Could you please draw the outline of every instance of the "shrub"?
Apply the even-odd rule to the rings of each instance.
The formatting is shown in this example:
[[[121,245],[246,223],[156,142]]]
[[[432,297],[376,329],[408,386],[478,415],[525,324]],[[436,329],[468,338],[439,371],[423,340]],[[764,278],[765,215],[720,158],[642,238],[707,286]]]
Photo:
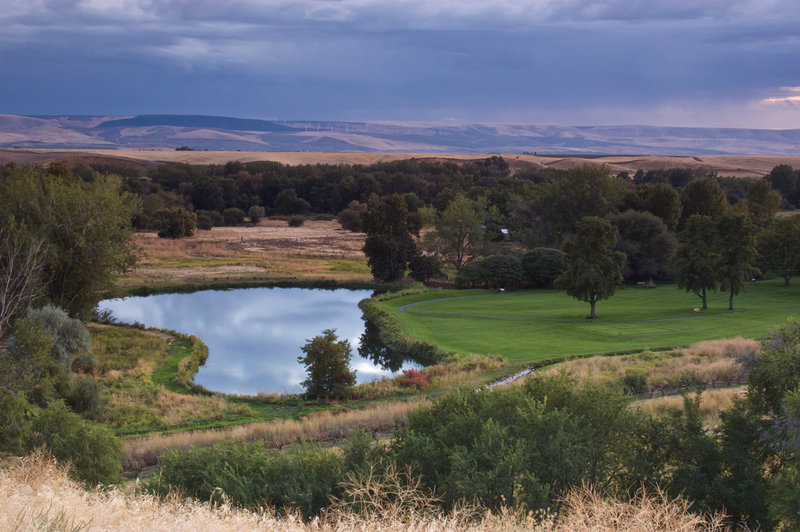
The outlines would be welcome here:
[[[456,281],[458,287],[481,286],[492,288],[514,288],[522,285],[523,277],[522,261],[517,257],[512,255],[495,255],[470,262],[464,265],[459,272]]]
[[[642,369],[636,369],[628,368],[622,378],[622,383],[625,388],[630,390],[634,393],[641,393],[646,391],[649,389],[649,385],[646,371]]]
[[[197,216],[197,228],[207,230],[217,226],[221,226],[223,223],[223,216],[219,212],[212,210],[199,210],[196,212]]]
[[[92,349],[91,337],[87,329],[80,320],[69,317],[64,310],[53,305],[48,305],[38,309],[33,309],[28,312],[27,319],[35,326],[40,326],[44,334],[52,337],[52,345],[51,352],[54,359],[67,370],[71,369],[76,357],[91,353]]]
[[[300,510],[304,516],[309,517],[327,505],[331,496],[339,493],[338,484],[344,479],[343,460],[339,453],[326,450],[315,444],[298,445],[289,452],[282,453],[267,449],[262,441],[246,443],[232,441],[215,445],[209,448],[196,448],[185,451],[168,451],[161,456],[162,469],[160,477],[150,482],[150,489],[163,494],[176,489],[202,500],[219,501],[222,494],[235,505],[253,508],[264,505],[280,508],[291,506]]]
[[[196,215],[181,208],[174,208],[170,209],[161,209],[154,214],[154,224],[159,238],[169,238],[174,239],[192,236],[196,227],[197,219]]]
[[[286,215],[303,214],[307,214],[310,210],[311,207],[308,201],[302,198],[298,197],[294,189],[285,189],[278,193],[274,201],[274,206],[277,213]]]
[[[265,217],[265,207],[257,205],[254,205],[249,208],[248,212],[248,216],[250,219],[251,223],[255,224],[259,222],[260,218]]]
[[[91,485],[99,483],[112,483],[116,481],[121,470],[122,444],[109,430],[103,426],[83,419],[78,415],[68,410],[63,402],[59,401],[51,404],[48,408],[43,410],[34,423],[34,429],[38,436],[41,444],[44,444],[57,459],[70,462],[79,478]]]
[[[244,223],[245,214],[243,210],[233,207],[224,210],[222,214],[223,220],[224,225],[231,226],[240,225]]]
[[[431,380],[431,376],[420,372],[414,369],[410,369],[408,370],[403,370],[403,375],[400,379],[400,381],[403,386],[415,388],[419,390],[428,386]]]
[[[303,225],[306,219],[305,216],[301,215],[294,215],[289,218],[287,223],[289,227],[299,227]]]
[[[67,399],[68,404],[75,412],[82,413],[89,413],[95,411],[102,403],[100,391],[100,387],[95,380],[86,378],[78,378],[73,381],[70,393]]]
[[[526,284],[536,288],[553,288],[555,279],[566,269],[566,265],[564,254],[561,250],[552,248],[537,247],[525,254],[522,258],[523,277]]]
[[[409,261],[410,273],[410,277],[418,281],[423,282],[431,278],[443,276],[440,260],[436,256],[430,255],[423,255],[419,254],[412,257]]]
[[[209,215],[203,213],[201,214],[197,214],[196,227],[197,229],[208,230],[212,229],[214,227],[214,223]]]
[[[353,232],[361,232],[360,217],[360,213],[367,211],[367,205],[356,200],[354,200],[349,203],[347,208],[341,211],[337,216],[337,220],[343,229]]]

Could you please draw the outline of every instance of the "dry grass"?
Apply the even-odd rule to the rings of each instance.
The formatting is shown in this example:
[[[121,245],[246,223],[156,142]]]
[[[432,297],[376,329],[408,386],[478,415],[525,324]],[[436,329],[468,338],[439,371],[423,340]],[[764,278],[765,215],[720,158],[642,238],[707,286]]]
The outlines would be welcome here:
[[[347,435],[350,431],[363,428],[374,432],[386,432],[405,425],[408,413],[427,403],[423,398],[414,400],[381,404],[358,410],[330,410],[313,413],[298,420],[290,419],[282,419],[266,422],[257,422],[218,429],[199,430],[169,434],[157,434],[128,440],[125,445],[123,465],[126,470],[138,470],[156,463],[159,455],[169,449],[186,449],[196,446],[210,446],[220,442],[233,439],[240,440],[262,440],[278,448],[299,441],[310,441],[337,440]]]
[[[235,508],[228,504],[208,504],[174,495],[163,499],[150,495],[128,493],[118,488],[101,491],[87,491],[67,477],[67,470],[40,451],[0,471],[0,530],[130,531],[243,531],[272,530],[314,532],[387,531],[514,531],[521,530],[556,531],[722,531],[721,516],[700,516],[690,513],[688,503],[681,499],[669,499],[661,493],[649,494],[642,491],[629,503],[605,499],[590,489],[574,490],[565,500],[566,510],[562,516],[534,515],[508,510],[495,513],[468,507],[446,515],[441,513],[423,493],[406,488],[407,480],[395,475],[380,479],[369,477],[344,486],[351,496],[359,498],[365,511],[357,513],[347,505],[335,504],[318,518],[304,523],[294,512],[282,517],[267,507],[256,513]]]
[[[730,407],[736,399],[742,397],[746,391],[746,387],[733,387],[721,389],[707,389],[702,393],[699,411],[706,425],[718,425],[720,412]],[[663,416],[671,410],[683,408],[683,397],[679,395],[674,395],[643,400],[636,402],[636,406],[656,416]]]
[[[362,250],[365,235],[342,230],[337,221],[309,220],[301,227],[288,227],[286,221],[265,219],[255,226],[214,228],[208,231],[198,230],[192,237],[176,240],[158,238],[154,233],[137,233],[136,242],[143,252],[138,268],[119,282],[120,287],[141,286],[192,282],[293,279],[330,279],[340,281],[369,281],[371,277]]]
[[[738,337],[733,339],[718,340],[699,342],[688,347],[668,352],[646,353],[613,357],[599,356],[574,360],[548,368],[542,373],[551,373],[565,370],[571,373],[578,382],[601,381],[613,381],[621,379],[628,371],[638,371],[646,373],[650,386],[671,386],[689,374],[702,381],[734,381],[741,375],[741,369],[736,359],[741,354],[760,350],[760,344],[755,340]]]

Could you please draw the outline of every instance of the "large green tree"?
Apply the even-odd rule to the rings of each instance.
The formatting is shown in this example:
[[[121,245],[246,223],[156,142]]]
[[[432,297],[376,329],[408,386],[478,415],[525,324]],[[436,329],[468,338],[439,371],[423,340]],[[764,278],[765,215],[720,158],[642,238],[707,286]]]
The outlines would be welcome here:
[[[741,202],[742,208],[737,203],[737,207],[749,213],[754,223],[760,227],[766,227],[772,220],[779,208],[782,202],[782,198],[781,194],[773,189],[770,183],[767,179],[761,179],[753,182],[749,185],[746,198]]]
[[[690,182],[681,190],[680,197],[682,209],[681,226],[694,214],[706,215],[715,218],[722,215],[729,207],[727,199],[724,193],[717,182],[714,178],[707,177],[707,178],[696,179]]]
[[[625,254],[616,250],[617,238],[617,229],[607,220],[596,217],[585,217],[576,224],[576,233],[574,238],[566,240],[562,247],[565,254],[567,268],[555,281],[556,287],[563,289],[574,298],[590,303],[590,318],[596,318],[595,306],[598,300],[606,299],[614,294],[623,281],[622,268],[625,261]]]
[[[612,175],[609,166],[584,165],[570,169],[564,175],[539,186],[535,209],[539,217],[547,242],[556,245],[560,244],[564,237],[572,233],[578,220],[588,216],[602,217],[615,212],[623,197],[626,187],[630,185],[624,180]]]
[[[448,205],[444,210],[436,214],[435,225],[435,230],[425,235],[424,243],[426,248],[440,257],[444,263],[459,271],[464,264],[484,253],[486,245],[489,239],[484,225],[487,218],[488,205],[485,198],[471,199],[462,194],[458,194]]]
[[[661,218],[648,212],[639,212],[630,210],[623,213],[618,214],[611,218],[611,222],[617,227],[619,234],[617,248],[626,255],[626,261],[623,270],[623,274],[626,280],[648,280],[668,278],[671,273],[670,264],[677,245],[675,237],[669,232],[667,227]]]
[[[306,388],[306,393],[309,397],[327,399],[344,397],[347,391],[356,381],[355,372],[350,369],[349,364],[352,354],[351,346],[348,340],[339,340],[333,329],[325,329],[322,334],[308,340],[301,349],[305,356],[298,357],[298,361],[306,367],[308,377],[300,384]]]
[[[703,309],[707,309],[707,292],[716,290],[718,284],[716,271],[717,253],[715,244],[717,237],[716,226],[711,217],[698,214],[694,214],[688,218],[683,229],[679,235],[679,245],[676,252],[673,267],[675,281],[678,287],[694,293],[701,299]]]
[[[758,249],[760,257],[760,262],[763,267],[781,276],[784,280],[785,286],[789,286],[791,277],[800,270],[800,216],[778,217],[764,230],[758,235]]]
[[[717,230],[718,237],[716,242],[717,254],[716,268],[721,290],[728,290],[729,296],[729,310],[733,310],[734,295],[740,293],[753,276],[759,273],[755,265],[757,255],[755,242],[756,230],[748,215],[740,213],[731,212],[723,215],[718,219]]]
[[[418,252],[414,237],[418,237],[421,226],[420,216],[415,212],[409,212],[406,202],[401,195],[395,194],[380,199],[371,204],[368,211],[361,213],[361,228],[367,235],[363,250],[366,255],[373,277],[378,281],[391,282],[401,279],[408,268],[409,262]]]
[[[18,167],[6,175],[0,186],[0,209],[12,214],[36,236],[44,241],[47,253],[47,261],[44,278],[47,295],[52,302],[74,315],[87,312],[96,304],[102,291],[112,287],[117,276],[130,270],[136,262],[137,254],[133,239],[132,221],[139,208],[138,199],[123,190],[121,180],[115,176],[94,174],[88,182],[63,172],[43,174],[35,167]]]

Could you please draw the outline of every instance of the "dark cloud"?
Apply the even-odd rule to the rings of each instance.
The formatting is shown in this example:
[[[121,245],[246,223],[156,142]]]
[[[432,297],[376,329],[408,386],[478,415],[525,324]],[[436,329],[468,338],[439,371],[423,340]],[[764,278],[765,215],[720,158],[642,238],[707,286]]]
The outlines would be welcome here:
[[[276,118],[438,120],[448,117],[476,121],[631,122],[753,126],[800,127],[799,111],[776,107],[779,87],[800,85],[798,24],[800,12],[787,0],[727,0],[654,2],[647,0],[439,0],[228,0],[6,0],[0,8],[0,70],[14,73],[0,88],[0,113],[199,113]]]

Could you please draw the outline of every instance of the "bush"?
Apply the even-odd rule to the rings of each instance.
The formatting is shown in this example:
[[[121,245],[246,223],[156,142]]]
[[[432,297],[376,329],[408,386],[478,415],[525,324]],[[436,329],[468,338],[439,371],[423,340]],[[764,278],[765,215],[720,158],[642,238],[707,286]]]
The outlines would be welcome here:
[[[112,483],[118,480],[120,472],[123,447],[120,441],[104,426],[85,420],[73,412],[69,411],[62,401],[53,403],[38,416],[34,423],[34,430],[38,435],[39,443],[44,444],[57,459],[70,462],[79,478],[91,485],[99,483]]]
[[[431,380],[431,375],[425,374],[413,369],[403,370],[403,375],[400,379],[400,383],[404,386],[411,387],[421,390],[429,385]]]
[[[622,378],[622,383],[625,388],[632,391],[634,393],[642,393],[648,391],[649,387],[649,384],[646,370],[640,369],[627,369],[624,376]]]
[[[289,218],[287,223],[289,227],[299,227],[303,225],[306,219],[304,216],[300,215],[294,215]]]
[[[154,214],[154,224],[159,238],[169,238],[174,239],[192,236],[196,227],[197,219],[196,215],[181,208],[174,208],[170,209],[161,209]]]
[[[209,230],[213,228],[214,224],[211,218],[206,214],[197,214],[196,225],[197,229],[205,230]]]
[[[353,232],[361,232],[360,217],[360,213],[367,211],[367,205],[356,200],[354,200],[349,203],[347,208],[341,211],[337,216],[337,220],[343,229]]]
[[[254,224],[258,223],[260,219],[265,216],[265,207],[257,205],[254,205],[249,208],[248,213],[248,217],[250,218],[250,222]]]
[[[73,381],[70,393],[67,399],[69,405],[76,413],[89,413],[95,411],[102,403],[100,387],[95,380],[86,378],[78,378]]]
[[[495,255],[467,263],[461,269],[456,279],[457,286],[461,287],[480,286],[491,288],[515,288],[521,286],[523,279],[522,261],[514,255]]]
[[[39,309],[33,309],[28,312],[27,318],[32,325],[41,327],[44,334],[52,337],[52,345],[51,352],[54,359],[67,370],[71,369],[76,357],[91,353],[93,347],[90,334],[87,329],[80,320],[69,317],[64,310],[53,305],[48,305]]]
[[[277,213],[286,215],[303,214],[307,214],[311,208],[310,204],[305,199],[298,197],[294,189],[284,189],[276,195],[274,202],[274,206]]]
[[[223,217],[219,212],[211,210],[200,210],[196,212],[197,216],[197,228],[199,229],[208,230],[216,226],[221,226],[223,223]]]
[[[563,252],[559,249],[539,247],[526,253],[522,258],[523,277],[526,285],[537,288],[553,288],[555,279],[566,269],[566,263]]]
[[[440,261],[436,256],[430,255],[423,255],[419,254],[412,257],[409,261],[410,277],[418,281],[423,282],[431,278],[443,276],[443,273]]]
[[[262,441],[249,443],[237,442],[225,442],[209,448],[196,448],[186,451],[169,450],[161,456],[162,467],[160,477],[150,482],[150,489],[162,494],[177,490],[203,500],[219,501],[221,493],[235,505],[253,508],[267,505],[276,508],[294,507],[300,510],[305,517],[310,517],[329,504],[330,497],[340,494],[338,485],[344,478],[344,461],[339,453],[323,449],[317,444],[297,445],[290,452],[282,453],[267,449]]]
[[[244,222],[245,214],[243,210],[233,207],[235,208],[229,208],[224,210],[222,214],[224,226],[231,226],[242,225]]]

